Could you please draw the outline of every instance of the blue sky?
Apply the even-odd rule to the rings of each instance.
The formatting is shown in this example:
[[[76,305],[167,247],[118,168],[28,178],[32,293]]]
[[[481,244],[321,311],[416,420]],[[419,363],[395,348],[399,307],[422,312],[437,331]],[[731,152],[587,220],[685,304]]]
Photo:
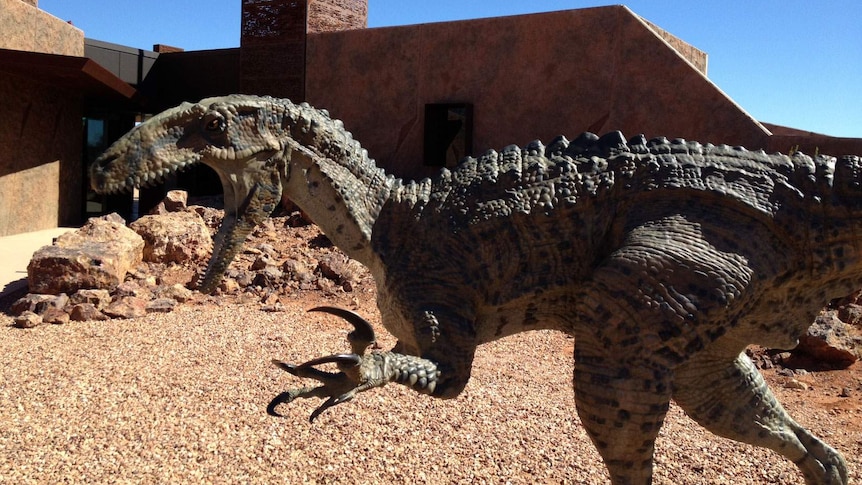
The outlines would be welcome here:
[[[858,0],[832,0],[821,2],[806,0],[706,0],[631,0],[624,3],[633,11],[709,54],[708,77],[740,105],[759,120],[837,136],[862,137],[862,3]],[[188,50],[239,47],[240,0],[135,0],[39,0],[39,7],[57,17],[71,21],[91,38],[147,49],[158,43],[182,47]],[[528,0],[437,0],[430,2],[415,0],[369,0],[369,27],[389,26],[552,11],[613,4],[618,2]]]

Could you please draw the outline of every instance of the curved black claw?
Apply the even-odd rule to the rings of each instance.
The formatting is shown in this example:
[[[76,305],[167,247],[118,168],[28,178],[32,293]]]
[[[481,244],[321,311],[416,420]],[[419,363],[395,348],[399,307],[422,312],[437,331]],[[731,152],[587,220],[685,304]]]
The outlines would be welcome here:
[[[319,397],[325,397],[328,395],[324,385],[317,387],[308,387],[290,390],[278,394],[268,405],[266,409],[267,414],[274,417],[285,417],[276,411],[277,406],[281,404],[289,403],[298,398]],[[313,411],[309,419],[311,423],[328,408],[351,400],[354,396],[353,391],[336,396],[329,396],[327,400],[320,406]]]
[[[355,330],[349,333],[347,337],[355,354],[363,355],[367,348],[376,342],[376,337],[373,329],[370,323],[365,319],[356,313],[352,311],[336,307],[326,306],[318,306],[307,311],[325,312],[342,318],[352,324]]]
[[[309,378],[319,381],[322,385],[315,387],[305,387],[289,390],[281,393],[272,400],[267,407],[267,414],[277,417],[283,417],[274,409],[282,403],[289,403],[299,398],[326,398],[325,402],[314,411],[310,417],[310,422],[314,421],[321,413],[330,407],[351,400],[357,391],[357,382],[343,371],[337,373],[322,371],[313,367],[315,365],[329,363],[337,363],[339,368],[347,370],[358,367],[363,360],[356,354],[337,354],[312,360],[299,365],[295,365],[276,360],[272,361],[275,365],[293,375],[303,378]]]
[[[289,364],[281,363],[275,364],[283,369],[295,375],[297,371],[309,368],[319,364],[330,363],[337,363],[340,369],[342,366],[351,367],[361,365],[362,359],[358,354],[336,354],[334,355],[328,356],[310,360],[298,366],[293,366]]]
[[[311,423],[321,414],[327,409],[331,407],[353,399],[355,393],[349,393],[338,396],[332,396],[327,399],[324,403],[313,411],[309,418],[309,422]]]
[[[289,403],[293,401],[296,397],[293,391],[286,391],[277,395],[268,405],[266,409],[267,414],[271,416],[278,417],[285,417],[279,413],[275,410],[277,406],[283,403]]]
[[[278,367],[297,377],[314,379],[322,385],[315,387],[306,387],[285,391],[275,397],[267,407],[267,413],[272,416],[282,416],[275,410],[278,405],[291,402],[298,398],[318,397],[327,399],[309,416],[312,422],[328,408],[349,401],[358,393],[373,387],[385,384],[386,380],[378,377],[370,380],[363,370],[363,362],[369,358],[374,359],[373,354],[365,355],[366,350],[377,341],[373,329],[369,322],[354,312],[336,307],[321,306],[308,310],[328,313],[341,317],[353,325],[354,329],[347,337],[353,351],[352,353],[336,354],[311,360],[298,365],[272,360]],[[335,362],[340,372],[335,373],[322,371],[313,366]]]

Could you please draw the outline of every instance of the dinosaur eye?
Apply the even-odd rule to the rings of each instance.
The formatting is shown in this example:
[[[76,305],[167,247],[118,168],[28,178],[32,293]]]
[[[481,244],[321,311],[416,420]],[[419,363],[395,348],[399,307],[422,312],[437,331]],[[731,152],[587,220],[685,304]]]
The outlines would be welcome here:
[[[225,127],[225,122],[224,118],[218,115],[210,115],[205,121],[205,129],[210,132],[220,132],[224,131]]]

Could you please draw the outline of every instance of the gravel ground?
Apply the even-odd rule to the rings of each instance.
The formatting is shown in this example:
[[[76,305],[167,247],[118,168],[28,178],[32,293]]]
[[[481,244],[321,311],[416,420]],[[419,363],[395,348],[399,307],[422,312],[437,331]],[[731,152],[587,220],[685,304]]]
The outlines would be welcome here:
[[[320,401],[304,400],[280,407],[283,418],[269,417],[264,408],[275,395],[302,382],[272,366],[272,357],[295,363],[346,350],[346,327],[334,317],[303,310],[321,302],[355,308],[377,325],[373,291],[366,285],[353,294],[331,297],[286,296],[284,312],[262,312],[257,305],[226,304],[208,296],[168,314],[153,314],[141,319],[47,325],[28,330],[13,328],[9,317],[0,314],[0,353],[4,360],[0,390],[0,483],[407,483],[607,483],[607,473],[578,421],[571,392],[572,340],[554,331],[522,334],[480,347],[473,376],[464,394],[452,401],[436,400],[394,385],[364,393],[352,402],[331,408],[310,425],[307,418]],[[711,436],[673,406],[657,444],[655,484],[721,484],[801,483],[794,466],[773,453]],[[838,398],[829,373],[804,375],[812,390],[802,391],[785,388],[780,377],[767,373],[768,379],[795,418],[841,451],[848,460],[852,484],[862,478],[859,387],[849,398]],[[841,374],[841,379],[861,385],[859,364]],[[394,343],[381,329],[379,337],[384,348]]]

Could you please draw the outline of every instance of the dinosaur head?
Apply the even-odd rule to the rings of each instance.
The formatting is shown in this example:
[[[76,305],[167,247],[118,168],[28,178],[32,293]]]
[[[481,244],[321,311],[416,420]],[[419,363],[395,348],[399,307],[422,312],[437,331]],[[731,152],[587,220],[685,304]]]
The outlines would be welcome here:
[[[186,103],[161,113],[140,124],[109,147],[89,168],[92,188],[99,193],[110,193],[158,183],[167,175],[197,163],[206,164],[217,172],[224,189],[225,217],[216,239],[213,255],[201,285],[201,291],[211,292],[249,232],[272,212],[281,200],[281,174],[287,174],[286,153],[277,133],[270,130],[281,130],[281,123],[272,123],[268,116],[274,116],[272,99],[253,96],[229,96],[205,99],[196,104]]]
[[[270,154],[282,148],[277,135],[268,131],[270,126],[261,119],[267,112],[266,98],[251,96],[229,96],[218,98],[208,98],[194,104],[186,103],[158,114],[137,126],[109,147],[90,167],[91,188],[101,193],[110,193],[158,183],[167,175],[196,163],[205,163],[221,174],[239,172],[252,160],[259,159],[261,154]]]

